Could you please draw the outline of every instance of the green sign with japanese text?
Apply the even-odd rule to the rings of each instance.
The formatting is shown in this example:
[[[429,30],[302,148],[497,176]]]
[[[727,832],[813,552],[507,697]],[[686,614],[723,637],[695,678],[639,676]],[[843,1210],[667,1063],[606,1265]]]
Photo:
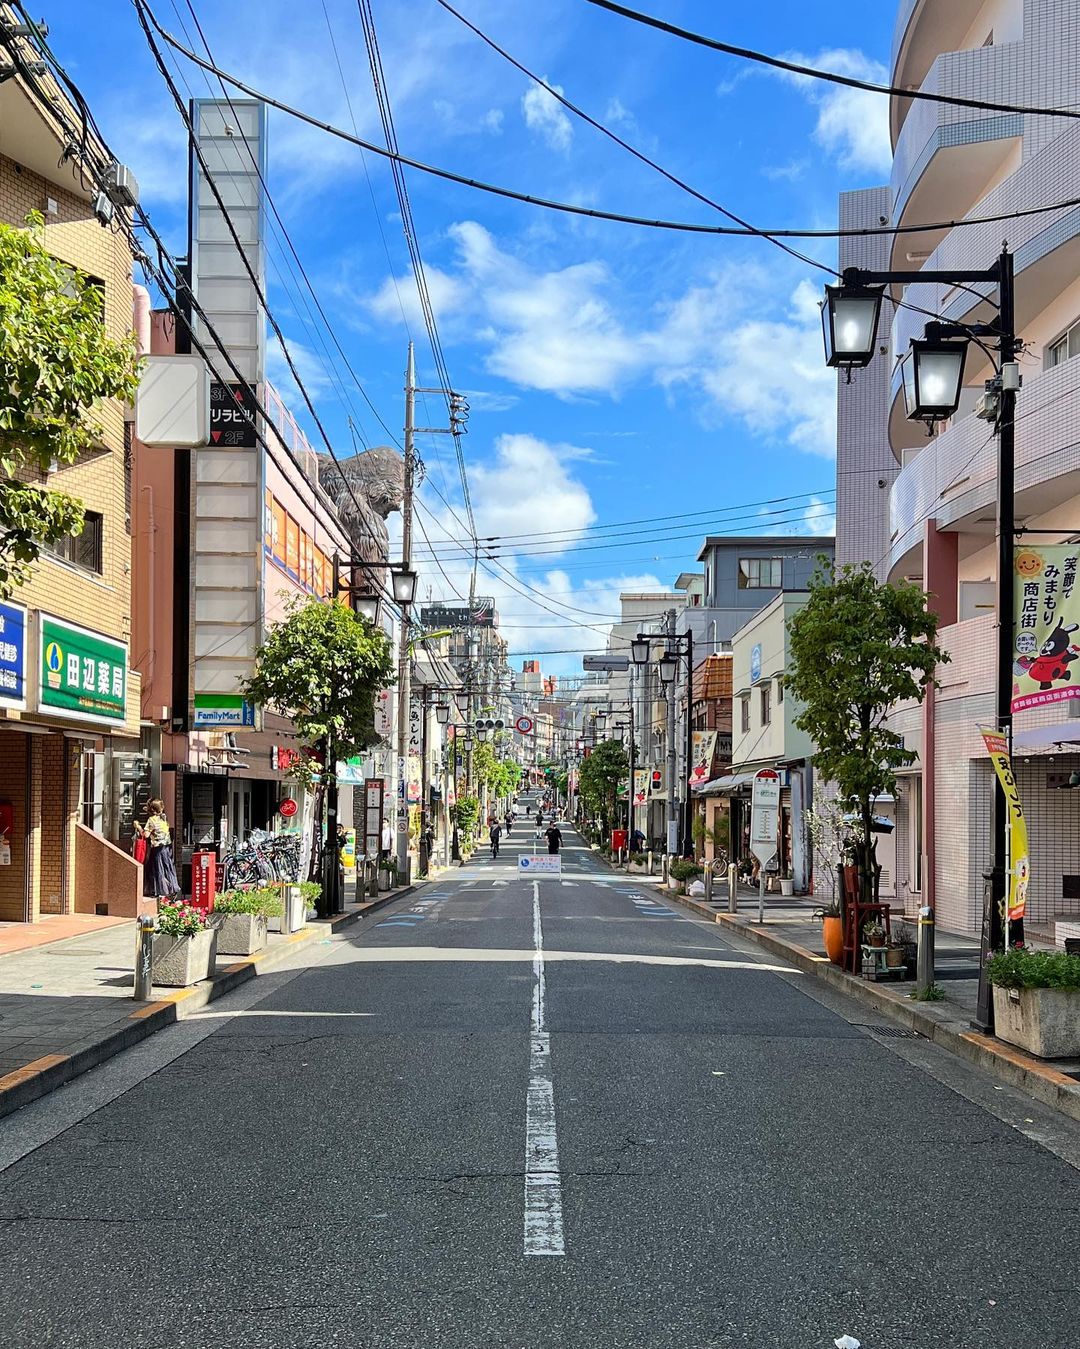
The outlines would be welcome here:
[[[40,618],[40,669],[39,706],[42,711],[55,711],[82,720],[124,722],[126,711],[127,652],[126,645],[95,632],[41,613]]]

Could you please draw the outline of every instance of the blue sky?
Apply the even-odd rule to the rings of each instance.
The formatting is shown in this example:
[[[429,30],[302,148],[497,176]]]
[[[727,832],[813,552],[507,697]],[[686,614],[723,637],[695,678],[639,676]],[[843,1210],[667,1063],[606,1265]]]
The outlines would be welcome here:
[[[410,172],[408,186],[447,364],[473,408],[465,449],[479,534],[507,536],[562,529],[561,541],[508,544],[499,558],[515,579],[481,573],[478,592],[495,594],[512,652],[600,646],[620,589],[650,588],[694,567],[703,527],[827,531],[831,525],[833,377],[823,368],[816,303],[825,278],[761,241],[680,235],[567,217],[486,196]],[[456,7],[571,99],[692,184],[755,224],[831,226],[839,191],[887,179],[886,100],[779,76],[627,22],[576,0],[456,0]],[[374,11],[399,143],[406,154],[528,192],[637,215],[707,221],[719,218],[560,107],[431,0],[375,0]],[[387,425],[401,427],[405,343],[415,336],[422,383],[435,383],[387,165],[275,113],[270,128],[270,188],[334,329]],[[114,148],[135,170],[152,216],[180,252],[185,247],[185,151],[181,124],[126,0],[45,0],[52,45],[89,98]],[[357,9],[353,0],[325,0],[347,87],[338,77],[322,0],[192,0],[219,64],[295,105],[371,139],[381,136]],[[885,75],[894,5],[778,0],[755,6],[705,0],[652,0],[652,13],[728,41],[879,79]],[[350,450],[349,413],[368,444],[387,440],[345,371],[334,368],[274,239],[268,268],[271,302],[339,450]],[[460,509],[451,442],[439,436],[420,447],[433,483]],[[664,518],[655,538],[615,541],[588,530],[643,518]],[[732,508],[794,493],[818,494],[780,518]],[[179,13],[193,31],[186,0],[153,0],[161,24],[182,37]],[[430,538],[462,533],[428,486]],[[180,61],[184,96],[209,93],[201,73]],[[450,582],[467,592],[467,567],[443,544]],[[448,583],[430,567],[424,590],[449,596]],[[578,656],[545,659],[545,669],[579,669]],[[826,240],[806,250],[833,263],[836,244]]]

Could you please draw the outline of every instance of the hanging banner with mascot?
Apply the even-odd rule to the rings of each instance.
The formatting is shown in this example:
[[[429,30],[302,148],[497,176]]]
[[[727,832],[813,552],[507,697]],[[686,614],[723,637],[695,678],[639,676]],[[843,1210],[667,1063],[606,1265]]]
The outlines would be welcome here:
[[[1080,544],[1037,546],[1024,544],[1014,548],[1015,617],[1012,712],[1034,708],[1080,696],[1080,587],[1077,583]]]

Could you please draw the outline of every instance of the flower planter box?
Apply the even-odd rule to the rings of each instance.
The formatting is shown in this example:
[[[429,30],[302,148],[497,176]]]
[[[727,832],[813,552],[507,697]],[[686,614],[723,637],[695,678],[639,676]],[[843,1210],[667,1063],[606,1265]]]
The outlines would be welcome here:
[[[249,956],[267,946],[267,919],[258,914],[218,914],[214,920],[217,931],[217,953],[223,955]]]
[[[780,887],[781,895],[785,897],[791,897],[793,894],[793,879],[781,878],[780,883]]]
[[[669,878],[667,883],[669,890],[675,893],[681,893],[682,889],[682,882],[674,878]]]
[[[216,929],[208,929],[193,936],[177,937],[156,932],[152,939],[152,982],[157,985],[186,987],[210,977],[215,967],[217,933]]]
[[[994,986],[993,993],[996,1037],[1019,1047],[1040,1058],[1080,1058],[1080,992],[1059,988],[1012,989]]]
[[[378,886],[379,892],[384,893],[391,890],[393,882],[394,873],[385,869],[380,869],[378,875]]]

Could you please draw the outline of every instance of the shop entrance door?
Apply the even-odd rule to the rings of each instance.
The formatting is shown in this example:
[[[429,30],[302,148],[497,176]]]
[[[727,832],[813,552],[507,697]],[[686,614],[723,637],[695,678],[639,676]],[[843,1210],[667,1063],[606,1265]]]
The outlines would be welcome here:
[[[227,826],[229,838],[239,843],[247,837],[252,827],[252,807],[251,782],[246,780],[233,780],[229,782]]]

